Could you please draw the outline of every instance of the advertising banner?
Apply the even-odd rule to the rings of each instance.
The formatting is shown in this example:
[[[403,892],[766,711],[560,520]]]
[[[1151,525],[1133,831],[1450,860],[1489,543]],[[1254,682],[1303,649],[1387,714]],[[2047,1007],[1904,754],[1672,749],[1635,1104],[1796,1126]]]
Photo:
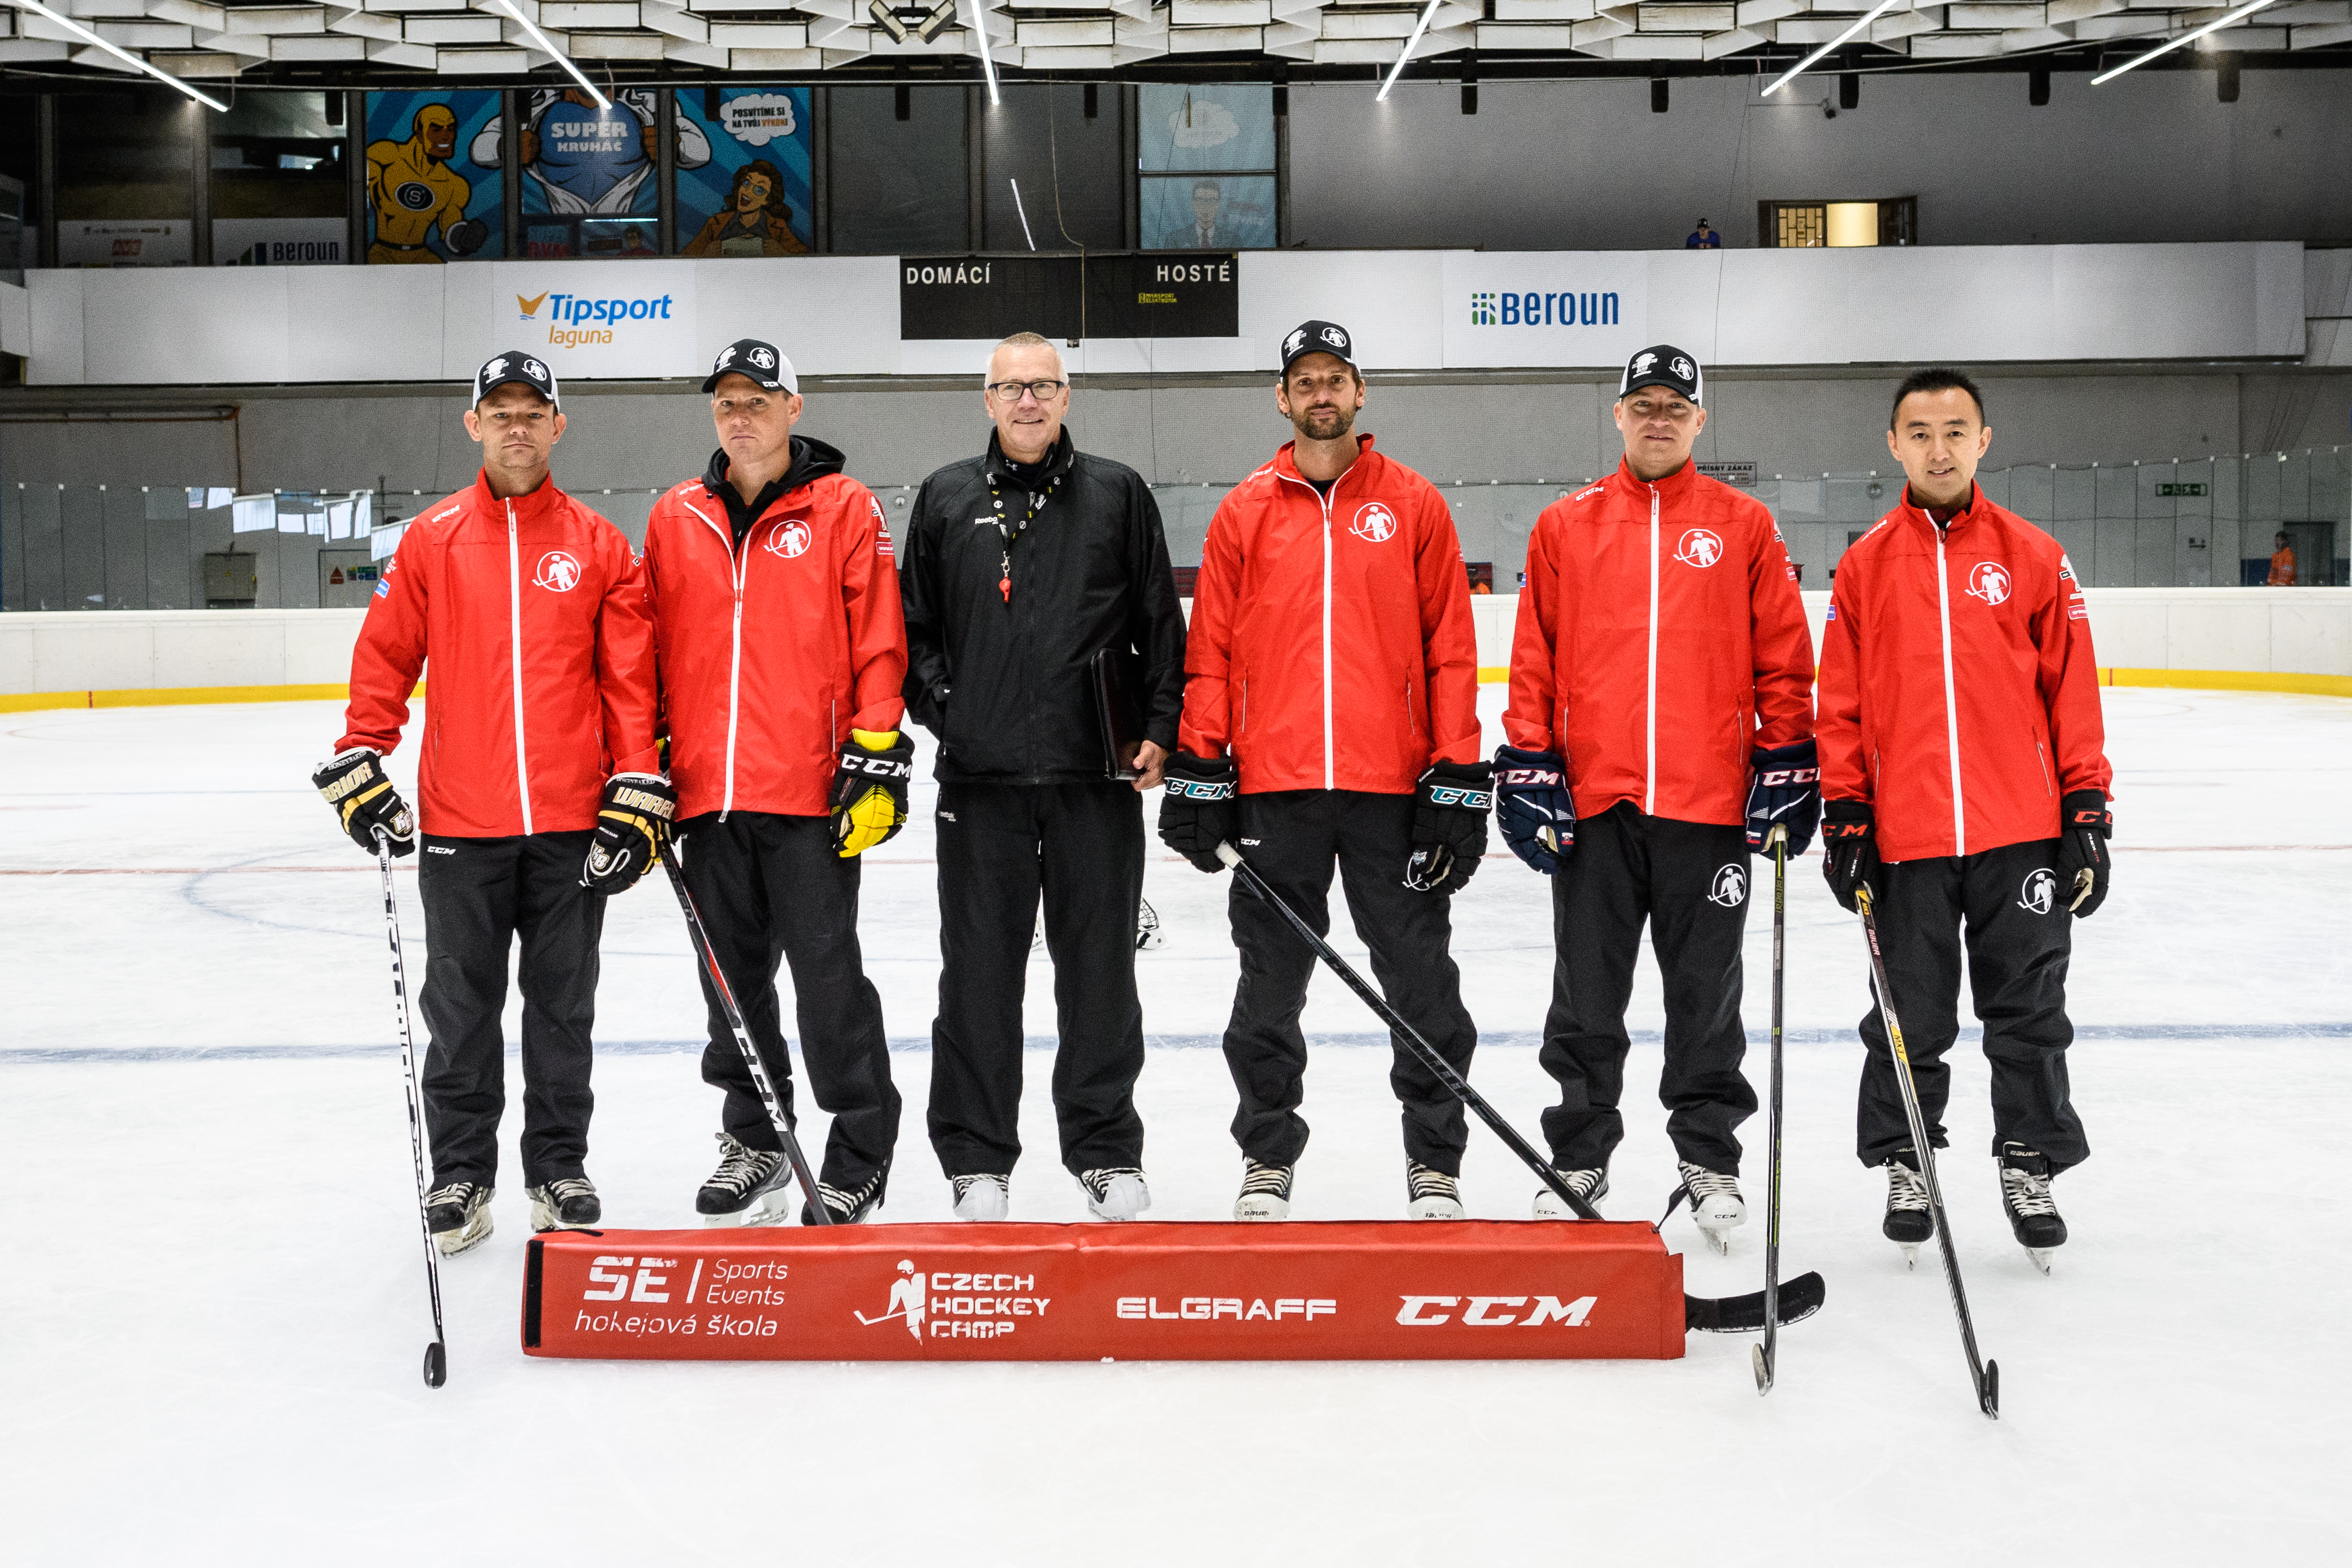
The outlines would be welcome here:
[[[545,360],[560,379],[682,376],[703,369],[696,353],[694,268],[690,263],[656,260],[627,268],[588,268],[562,262],[513,262],[499,265],[492,300],[490,341],[496,349],[520,349]]]
[[[192,261],[190,224],[184,220],[60,220],[58,225],[58,265],[68,268],[185,267]]]
[[[678,90],[675,100],[679,137],[676,214],[679,254],[692,258],[806,255],[814,247],[810,89],[750,87]]]
[[[501,168],[498,144],[501,94],[496,91],[463,91],[368,93],[367,98],[367,193],[371,264],[436,264],[454,259],[488,259],[506,255]]]
[[[992,339],[1028,330],[1069,342],[1095,338],[1232,338],[1239,333],[1239,258],[1232,253],[1183,255],[1117,253],[1091,255],[908,257],[900,258],[900,336],[903,341]]]
[[[521,255],[530,258],[647,259],[657,257],[658,92],[650,87],[617,89],[603,110],[581,89],[547,88],[523,93],[519,107],[522,228]],[[494,122],[475,142],[475,157],[496,160],[500,153],[499,126]],[[695,159],[707,157],[696,138]],[[681,160],[689,153],[681,134]]]
[[[1444,260],[1444,352],[1445,367],[1601,367],[1621,364],[1648,343],[1647,256],[1641,252],[1446,252]]]
[[[349,227],[345,219],[340,217],[225,218],[213,221],[213,256],[215,266],[304,265],[341,265],[348,262]]]

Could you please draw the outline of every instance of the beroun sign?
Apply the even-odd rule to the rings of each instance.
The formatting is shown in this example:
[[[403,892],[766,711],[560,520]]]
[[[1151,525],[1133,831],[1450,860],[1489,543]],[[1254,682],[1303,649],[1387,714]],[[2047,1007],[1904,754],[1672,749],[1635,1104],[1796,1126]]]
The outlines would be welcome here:
[[[618,266],[557,261],[496,263],[488,351],[517,348],[544,358],[561,379],[687,375],[698,371],[695,334],[696,264],[689,261],[645,261]]]
[[[1646,316],[1647,258],[1641,252],[1447,252],[1444,261],[1444,353],[1446,366],[1617,366],[1649,342]]]
[[[908,257],[900,261],[900,337],[902,341],[998,339],[1024,330],[1056,339],[1238,337],[1239,258],[1233,252],[1056,255]]]

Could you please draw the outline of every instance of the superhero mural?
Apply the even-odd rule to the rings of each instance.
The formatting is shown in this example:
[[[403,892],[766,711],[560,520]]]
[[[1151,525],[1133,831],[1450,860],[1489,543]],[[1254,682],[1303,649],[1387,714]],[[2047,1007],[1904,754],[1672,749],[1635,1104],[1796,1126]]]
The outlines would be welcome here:
[[[677,231],[680,255],[696,258],[803,255],[813,249],[810,102],[808,88],[757,88],[679,90],[675,100],[680,130],[693,124],[708,147],[707,160],[690,171],[681,163],[677,179]]]
[[[484,165],[459,153],[485,127],[499,124],[501,95],[496,91],[373,92],[367,95],[367,194],[371,225],[370,264],[438,264],[451,259],[496,258],[504,255],[501,174],[496,158]]]
[[[523,255],[534,258],[621,258],[656,257],[658,100],[656,89],[629,89],[612,94],[609,108],[599,111],[590,95],[576,89],[541,89],[520,96],[518,159],[522,176]],[[674,157],[680,177],[709,162],[710,151],[701,126],[679,117]],[[472,159],[495,163],[501,151],[499,127],[494,122],[473,139]]]

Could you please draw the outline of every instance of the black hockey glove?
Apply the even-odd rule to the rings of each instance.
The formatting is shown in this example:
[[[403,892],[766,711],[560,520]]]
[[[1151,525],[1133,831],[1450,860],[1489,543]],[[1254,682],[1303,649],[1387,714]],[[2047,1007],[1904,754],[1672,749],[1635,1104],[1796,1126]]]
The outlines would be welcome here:
[[[1216,873],[1225,868],[1215,852],[1219,844],[1238,838],[1237,766],[1231,759],[1204,759],[1179,752],[1167,765],[1157,831],[1164,843],[1204,872]]]
[[[594,836],[584,861],[581,885],[606,897],[628,890],[651,868],[669,841],[677,803],[676,791],[667,780],[652,773],[626,773],[613,775],[604,787]]]
[[[2072,792],[2062,800],[2062,825],[2057,869],[2063,896],[2070,897],[2072,913],[2084,918],[2097,910],[2107,893],[2110,875],[2112,820],[2104,794],[2096,789]]]
[[[396,858],[413,854],[416,847],[415,818],[383,770],[383,758],[372,749],[355,748],[342,752],[313,771],[311,781],[336,813],[342,827],[361,848],[372,855],[377,853],[376,834],[381,829],[390,839],[391,853]]]
[[[852,730],[850,742],[842,747],[830,806],[836,853],[841,858],[853,858],[897,835],[908,818],[914,750],[911,739],[900,731],[879,732]]]
[[[1416,891],[1450,893],[1461,889],[1473,877],[1488,845],[1488,816],[1494,805],[1493,767],[1484,763],[1466,764],[1440,762],[1433,763],[1418,780],[1412,832],[1412,848],[1404,875],[1404,885]]]
[[[1811,841],[1820,817],[1819,773],[1814,739],[1810,739],[1782,746],[1755,749],[1751,754],[1751,784],[1746,808],[1746,839],[1751,850],[1763,851],[1769,829],[1777,822],[1786,828],[1790,858],[1801,856]]]
[[[1526,750],[1505,744],[1497,747],[1493,763],[1496,816],[1508,847],[1531,868],[1547,876],[1556,872],[1559,858],[1574,846],[1575,815],[1562,757],[1555,752]]]
[[[1875,898],[1880,863],[1874,841],[1874,817],[1872,806],[1862,801],[1833,800],[1823,804],[1822,829],[1825,853],[1823,875],[1839,904],[1851,912],[1858,910],[1856,889],[1867,886]]]

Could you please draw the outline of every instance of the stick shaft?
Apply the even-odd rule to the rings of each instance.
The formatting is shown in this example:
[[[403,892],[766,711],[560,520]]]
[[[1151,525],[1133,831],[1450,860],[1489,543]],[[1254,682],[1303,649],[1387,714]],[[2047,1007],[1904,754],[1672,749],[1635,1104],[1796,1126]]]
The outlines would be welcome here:
[[[436,1344],[445,1343],[442,1300],[438,1274],[438,1252],[433,1239],[427,1210],[429,1189],[425,1158],[424,1121],[404,974],[404,950],[399,926],[389,838],[379,829],[377,843],[392,964],[395,1022],[399,1039],[412,1147],[413,1161]]]
[[[1786,826],[1776,823],[1771,831],[1774,865],[1771,1001],[1768,1121],[1769,1153],[1766,1241],[1766,1317],[1762,1351],[1763,1386],[1768,1390],[1776,1373],[1780,1280],[1780,1254],[1782,1201],[1783,1083],[1787,840]]]

